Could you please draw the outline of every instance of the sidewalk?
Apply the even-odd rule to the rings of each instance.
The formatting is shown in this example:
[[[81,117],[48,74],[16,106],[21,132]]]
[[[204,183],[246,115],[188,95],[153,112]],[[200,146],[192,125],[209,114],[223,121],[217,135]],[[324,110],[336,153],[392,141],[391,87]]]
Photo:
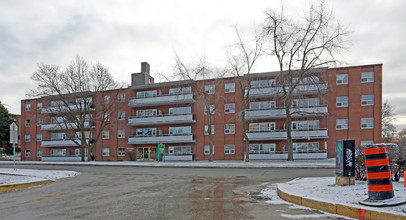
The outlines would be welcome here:
[[[200,168],[335,168],[335,158],[328,158],[330,159],[307,160],[297,160],[293,161],[279,160],[268,160],[252,161],[248,162],[240,161],[227,161],[225,160],[209,162],[207,161],[187,161],[177,162],[173,161],[169,162],[148,162],[126,161],[101,161],[79,162],[52,162],[30,161],[17,161],[16,164],[19,165],[79,165],[102,166],[123,166],[146,167],[167,167]],[[0,161],[0,165],[12,165],[14,161]]]
[[[76,176],[78,173],[74,171],[64,171],[46,170],[24,169],[17,169],[15,170],[11,168],[0,168],[0,192],[6,192],[18,189],[22,189],[34,186],[51,183],[58,179]]]
[[[372,207],[361,205],[358,202],[368,198],[368,187],[366,181],[356,181],[356,184],[351,186],[339,186],[335,185],[335,177],[325,177],[323,178],[299,178],[286,183],[277,184],[277,194],[283,199],[292,203],[335,214],[343,215],[349,217],[359,219],[406,219],[406,214],[402,211],[406,209],[406,204],[390,207]],[[393,182],[395,197],[392,199],[401,200],[406,200],[406,187],[403,186],[404,182]]]

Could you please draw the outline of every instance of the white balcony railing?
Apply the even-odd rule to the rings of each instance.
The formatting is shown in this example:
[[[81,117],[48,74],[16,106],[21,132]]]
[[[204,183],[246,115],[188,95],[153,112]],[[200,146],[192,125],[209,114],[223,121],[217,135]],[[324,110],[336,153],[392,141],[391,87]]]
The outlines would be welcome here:
[[[260,98],[271,97],[281,95],[283,94],[283,90],[282,86],[278,86],[274,87],[270,87],[252,88],[250,89],[249,96],[251,98]],[[301,94],[305,95],[316,94],[327,91],[328,87],[328,85],[326,81],[325,83],[313,84],[299,85],[295,88],[294,93],[295,94]],[[286,89],[290,89],[287,86]]]
[[[268,109],[252,110],[248,109],[245,115],[246,119],[252,120],[259,119],[267,119],[282,118],[286,118],[286,112],[284,108],[271,108],[273,109]],[[302,107],[300,108],[296,107],[292,107],[290,111],[290,112],[295,113],[291,116],[296,117],[304,117],[313,116],[311,117],[323,116],[327,114],[328,110],[327,106],[318,106],[316,107]]]
[[[129,125],[138,126],[142,125],[159,124],[177,124],[190,123],[194,123],[193,116],[192,114],[184,114],[182,115],[162,115],[143,117],[129,117],[128,119],[128,123]]]
[[[78,129],[78,126],[73,122],[62,122],[58,123],[45,123],[41,125],[41,130],[53,131],[54,130],[74,130]],[[90,127],[90,123],[88,122],[84,122],[84,129],[89,129]]]
[[[128,144],[149,144],[168,143],[194,143],[195,141],[193,138],[193,134],[183,134],[179,135],[165,135],[145,136],[129,136],[128,140]]]
[[[47,106],[41,107],[41,113],[44,114],[60,114],[67,113],[71,108],[71,111],[82,111],[87,110],[89,109],[84,109],[84,104],[71,104],[70,103],[69,108],[67,106],[60,104],[62,105],[54,106]],[[91,104],[88,106],[90,110],[93,110],[93,107],[95,107]]]
[[[41,147],[64,147],[79,146],[73,141],[75,140],[69,139],[52,139],[50,140],[42,140],[41,143]],[[80,139],[75,139],[76,142],[80,143]],[[85,140],[88,141],[88,139]]]
[[[276,130],[274,131],[256,132],[250,131],[246,132],[247,136],[250,141],[271,140],[286,140],[287,138],[287,131],[285,130]],[[326,129],[319,129],[315,130],[293,130],[292,133],[292,138],[295,139],[308,139],[306,140],[315,139],[323,139],[328,138],[328,130]]]
[[[128,105],[131,107],[138,107],[155,106],[166,105],[177,104],[181,104],[194,103],[195,101],[193,98],[193,94],[179,94],[177,95],[164,95],[152,97],[138,98],[130,98],[129,101]]]

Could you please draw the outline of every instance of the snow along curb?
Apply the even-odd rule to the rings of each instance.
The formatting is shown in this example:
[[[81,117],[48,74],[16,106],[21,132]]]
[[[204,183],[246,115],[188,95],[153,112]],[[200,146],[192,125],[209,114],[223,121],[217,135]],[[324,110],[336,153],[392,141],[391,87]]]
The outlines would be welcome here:
[[[232,162],[180,162],[176,163],[172,162],[134,162],[130,161],[118,162],[38,162],[24,161],[20,161],[15,164],[20,165],[54,165],[91,166],[119,166],[126,167],[124,166],[135,167],[157,167],[180,168],[315,168],[313,169],[327,168],[325,169],[335,168],[335,164],[326,162],[318,164],[317,162],[313,163],[309,162],[296,162],[290,163],[283,161],[277,163],[275,162],[247,162],[249,163],[242,162],[238,163]],[[0,161],[0,165],[12,165],[13,162]]]
[[[7,192],[15,190],[23,189],[35,186],[52,183],[56,181],[50,180],[45,180],[41,181],[31,182],[18,184],[0,185],[0,193],[3,192]]]
[[[284,188],[279,186],[284,184],[277,184],[277,193],[279,197],[286,201],[299,205],[331,213],[345,216],[357,219],[383,219],[387,220],[396,219],[406,219],[406,217],[402,215],[398,215],[388,212],[381,211],[383,212],[373,210],[356,207],[351,206],[347,204],[334,203],[315,200],[304,197],[299,196],[292,193],[291,194],[284,192]]]

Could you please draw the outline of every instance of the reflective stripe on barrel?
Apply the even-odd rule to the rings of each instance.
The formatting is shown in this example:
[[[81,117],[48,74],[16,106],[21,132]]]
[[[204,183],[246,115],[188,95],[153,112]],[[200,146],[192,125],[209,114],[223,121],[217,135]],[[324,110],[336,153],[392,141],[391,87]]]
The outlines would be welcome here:
[[[381,145],[373,145],[368,147],[364,149],[365,155],[365,164],[367,169],[368,189],[368,198],[371,200],[382,200],[389,199],[394,197],[393,187],[391,179],[391,174],[389,164],[389,160],[387,152],[387,146]]]

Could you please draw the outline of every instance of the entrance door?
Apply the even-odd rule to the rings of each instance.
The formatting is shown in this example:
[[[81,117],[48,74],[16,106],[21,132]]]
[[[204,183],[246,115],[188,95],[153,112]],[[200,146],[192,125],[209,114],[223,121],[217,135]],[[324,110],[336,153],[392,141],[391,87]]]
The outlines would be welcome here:
[[[157,150],[157,148],[155,147],[139,147],[141,148],[137,148],[137,160],[146,161],[151,161],[156,160]]]

